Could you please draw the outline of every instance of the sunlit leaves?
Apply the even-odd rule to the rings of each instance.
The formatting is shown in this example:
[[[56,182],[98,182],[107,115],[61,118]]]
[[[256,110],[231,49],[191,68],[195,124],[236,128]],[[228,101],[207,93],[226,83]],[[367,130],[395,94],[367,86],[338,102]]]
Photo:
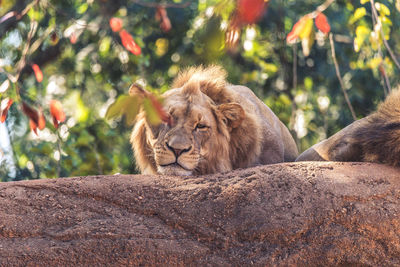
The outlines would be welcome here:
[[[357,52],[359,52],[361,47],[366,39],[369,35],[371,31],[370,29],[365,26],[361,25],[359,25],[356,29],[356,36],[354,40],[354,50]]]
[[[328,20],[326,16],[323,13],[319,13],[315,19],[315,24],[318,29],[322,32],[326,34],[330,32],[331,28],[328,22]]]
[[[383,61],[384,60],[380,57],[375,57],[377,58],[374,58],[368,61],[367,66],[371,69],[376,69],[381,66],[381,65]]]
[[[396,0],[396,1],[395,5],[397,10],[400,12],[400,0]]]
[[[119,32],[119,33],[123,46],[134,55],[139,55],[141,54],[141,50],[140,46],[137,45],[132,36],[127,31],[123,30]]]
[[[349,20],[349,24],[353,24],[357,21],[363,17],[367,14],[367,12],[365,8],[366,7],[359,7],[361,8],[357,8],[352,16]]]
[[[13,103],[13,100],[9,98],[6,98],[2,100],[0,104],[0,123],[4,123],[5,119],[6,120],[9,108],[10,108]]]
[[[390,15],[390,11],[388,7],[385,5],[381,3],[377,2],[375,2],[375,7],[379,12],[381,15],[382,16],[388,16]]]
[[[110,26],[113,32],[117,32],[121,31],[123,26],[123,22],[122,19],[114,17],[109,20],[109,22]]]
[[[43,74],[40,68],[37,64],[32,64],[32,68],[34,72],[36,79],[39,83],[42,82],[43,78]]]

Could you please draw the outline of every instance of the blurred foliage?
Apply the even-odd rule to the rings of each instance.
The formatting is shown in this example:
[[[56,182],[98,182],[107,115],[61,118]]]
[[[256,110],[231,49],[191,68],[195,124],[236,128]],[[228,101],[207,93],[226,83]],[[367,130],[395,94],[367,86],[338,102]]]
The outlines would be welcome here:
[[[0,162],[0,177],[2,181],[100,174],[135,173],[135,165],[129,142],[131,127],[120,120],[105,120],[105,114],[108,106],[125,93],[133,82],[139,82],[154,92],[164,92],[180,69],[186,66],[216,63],[227,68],[230,83],[245,85],[252,89],[278,116],[290,129],[302,151],[352,122],[351,114],[345,102],[333,64],[329,42],[325,35],[315,30],[315,41],[307,57],[298,43],[286,45],[286,36],[301,17],[315,10],[322,2],[314,0],[270,0],[261,19],[255,25],[234,24],[236,0],[204,0],[196,1],[172,0],[165,2],[111,0],[8,0],[0,5],[0,78],[0,85],[18,72],[17,63],[21,59],[32,24],[37,22],[37,29],[30,43],[32,47],[36,40],[39,46],[26,54],[26,63],[17,82],[11,82],[8,90],[0,91],[0,100],[10,96],[15,102],[11,107],[5,124],[11,139],[12,152],[7,155],[12,158],[15,166],[4,160]],[[373,21],[370,1],[334,1],[324,12],[328,19],[335,42],[336,54],[345,87],[359,119],[374,110],[385,94],[382,68],[392,86],[399,82],[399,71],[394,64]],[[376,7],[385,38],[396,55],[400,50],[399,0],[377,1]],[[21,100],[37,109],[42,108],[47,120],[46,128],[35,135],[29,128],[29,119],[21,112]],[[109,21],[113,16],[122,19],[124,29],[131,34],[135,42],[141,49],[141,55],[135,55],[125,49],[117,32],[111,30]],[[51,123],[49,105],[51,99],[60,99],[67,117],[57,130]],[[43,81],[38,83],[30,64],[38,64],[43,74]],[[238,38],[236,43],[227,43],[227,33],[233,25]],[[28,5],[32,5],[26,15],[17,18]],[[12,17],[5,18],[10,11],[16,11]],[[166,8],[167,13],[160,12],[160,5]]]

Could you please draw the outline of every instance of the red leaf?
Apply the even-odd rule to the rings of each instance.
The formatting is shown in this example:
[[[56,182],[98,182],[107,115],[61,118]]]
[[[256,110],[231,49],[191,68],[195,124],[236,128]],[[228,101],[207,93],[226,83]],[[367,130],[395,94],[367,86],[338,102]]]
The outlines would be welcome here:
[[[22,102],[22,109],[26,116],[28,116],[36,125],[38,124],[39,116],[37,111],[28,105],[24,102]]]
[[[8,111],[12,104],[13,104],[13,100],[9,98],[5,98],[1,103],[0,110],[0,123],[4,123],[7,117]],[[4,102],[4,106],[3,108],[3,104]]]
[[[326,34],[330,32],[331,28],[328,22],[328,20],[326,16],[323,13],[319,13],[315,19],[315,24],[318,29],[322,32]]]
[[[238,17],[240,21],[248,24],[252,24],[256,22],[262,17],[264,10],[265,5],[265,1],[263,0],[238,0],[237,3],[237,7]]]
[[[31,119],[29,120],[30,128],[36,135],[38,135],[37,130],[37,124]]]
[[[70,38],[70,42],[71,44],[75,44],[77,41],[77,37],[75,33],[72,33],[69,38]]]
[[[65,114],[62,108],[62,104],[57,100],[51,100],[50,103],[50,112],[53,117],[54,118],[58,121],[60,122],[64,122],[66,118]]]
[[[135,55],[137,55],[141,54],[141,49],[135,42],[133,38],[129,33],[124,30],[121,30],[119,34],[123,45],[126,49]]]
[[[172,26],[169,18],[168,17],[164,17],[166,18],[163,18],[161,24],[160,23],[160,28],[165,32],[167,32],[171,30]]]
[[[43,78],[43,74],[40,68],[37,64],[33,64],[32,67],[33,70],[35,75],[36,79],[39,83],[42,82]]]
[[[157,6],[156,16],[156,20],[159,21],[161,20],[160,27],[164,32],[168,32],[172,28],[171,23],[166,11],[165,7],[163,7],[159,6],[158,8]]]
[[[113,32],[118,32],[122,30],[123,23],[122,19],[114,17],[109,20],[109,22],[110,26]]]
[[[152,104],[159,116],[162,121],[166,123],[171,124],[172,123],[171,116],[165,112],[164,108],[163,108],[161,103],[160,102],[154,95],[150,94],[149,97],[150,100]]]
[[[299,21],[297,21],[293,27],[291,32],[288,34],[286,39],[287,41],[287,43],[294,43],[299,36],[299,35],[302,31],[305,25],[306,25],[307,19],[306,17],[302,17]]]
[[[54,117],[52,117],[53,123],[55,128],[58,129],[59,124],[56,118]]]
[[[39,111],[38,127],[41,131],[42,130],[44,129],[46,124],[44,115],[41,109]]]

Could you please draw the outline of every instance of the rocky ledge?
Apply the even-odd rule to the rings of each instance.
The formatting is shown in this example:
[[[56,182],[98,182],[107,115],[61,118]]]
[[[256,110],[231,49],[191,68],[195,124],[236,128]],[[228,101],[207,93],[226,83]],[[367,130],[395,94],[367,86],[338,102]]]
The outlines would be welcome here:
[[[234,171],[229,173],[195,177],[151,176],[135,175],[95,176],[0,183],[0,266],[95,266],[160,265],[201,266],[247,266],[330,265],[379,266],[400,264],[400,169],[375,164],[363,163],[302,162],[270,165]]]

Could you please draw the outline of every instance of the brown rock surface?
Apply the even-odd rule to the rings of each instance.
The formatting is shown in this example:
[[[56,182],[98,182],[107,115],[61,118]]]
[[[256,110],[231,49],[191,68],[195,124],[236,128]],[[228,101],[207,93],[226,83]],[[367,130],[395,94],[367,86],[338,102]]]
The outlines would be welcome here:
[[[135,265],[225,266],[254,265],[258,266],[317,265],[376,265],[400,265],[400,170],[387,166],[365,163],[345,163],[309,162],[270,165],[209,176],[195,177],[177,177],[130,175],[101,176],[0,183],[0,266],[118,266]]]

